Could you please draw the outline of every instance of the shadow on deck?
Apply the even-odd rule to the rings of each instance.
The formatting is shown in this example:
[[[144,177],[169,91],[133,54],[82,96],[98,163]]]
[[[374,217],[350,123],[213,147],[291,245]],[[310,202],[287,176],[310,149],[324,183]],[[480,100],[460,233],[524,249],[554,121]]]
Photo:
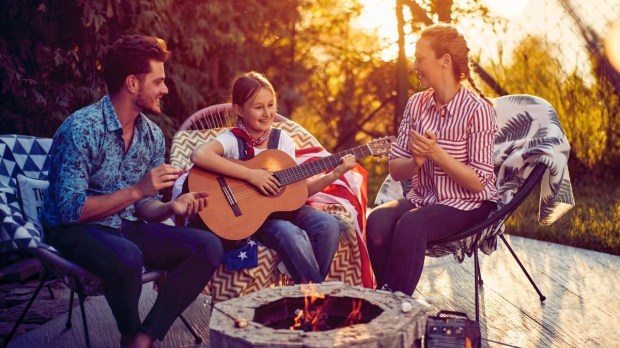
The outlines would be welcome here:
[[[481,269],[484,285],[481,289],[481,325],[484,347],[503,347],[507,345],[519,347],[607,347],[620,346],[620,337],[617,333],[617,320],[620,307],[616,292],[620,285],[620,257],[561,245],[512,236],[507,236],[515,251],[547,299],[543,304],[523,273],[506,248],[501,244],[492,256],[481,255]],[[433,315],[440,309],[462,311],[474,318],[473,259],[466,259],[463,264],[456,264],[451,257],[438,258],[427,258],[425,271],[414,297],[429,304]],[[74,329],[64,330],[66,315],[62,315],[33,330],[14,338],[9,347],[81,347],[85,345],[79,314],[77,306],[74,313]],[[208,324],[211,310],[204,306],[207,296],[201,295],[185,312],[186,317],[202,336],[205,342],[198,346],[179,319],[172,327],[164,341],[156,343],[156,347],[209,347]],[[86,308],[93,347],[118,347],[120,338],[110,311],[103,296],[90,299],[86,304]],[[145,284],[141,301],[141,312],[143,318],[157,296],[150,284]]]

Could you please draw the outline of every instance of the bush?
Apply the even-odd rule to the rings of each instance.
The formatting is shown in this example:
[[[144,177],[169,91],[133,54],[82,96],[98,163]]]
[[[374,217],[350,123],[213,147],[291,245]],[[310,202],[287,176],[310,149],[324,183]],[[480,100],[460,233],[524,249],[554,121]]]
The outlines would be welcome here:
[[[573,184],[576,206],[556,222],[548,226],[542,226],[533,217],[538,217],[538,194],[532,194],[506,222],[506,233],[520,236],[608,253],[620,256],[620,180],[616,178],[608,180],[583,180]]]

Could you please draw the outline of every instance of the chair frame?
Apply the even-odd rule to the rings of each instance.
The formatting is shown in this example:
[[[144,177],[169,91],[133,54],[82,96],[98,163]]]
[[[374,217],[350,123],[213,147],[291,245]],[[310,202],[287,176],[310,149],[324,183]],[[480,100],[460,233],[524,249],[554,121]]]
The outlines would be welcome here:
[[[221,104],[217,104],[206,107],[197,111],[188,117],[181,125],[177,131],[192,130],[200,130],[227,127],[235,127],[237,116],[232,111],[232,103],[223,103]],[[287,118],[277,113],[274,122],[281,122],[287,120]]]
[[[531,192],[540,182],[548,167],[543,163],[538,163],[534,168],[528,177],[524,181],[515,195],[506,205],[495,211],[486,219],[482,222],[444,239],[429,241],[427,245],[432,246],[455,242],[475,235],[498,222],[503,222],[512,214],[529,195]],[[475,316],[479,323],[479,286],[483,286],[483,281],[480,272],[478,253],[478,244],[479,240],[476,240],[473,247],[474,261]],[[541,302],[545,301],[546,298],[539,289],[530,275],[502,233],[499,236],[506,246],[538,294]]]
[[[74,295],[77,294],[80,308],[85,339],[87,348],[91,347],[90,339],[84,304],[85,299],[90,294],[86,294],[83,282],[84,279],[94,283],[101,284],[101,279],[78,265],[66,259],[54,252],[43,248],[35,248],[30,250],[33,255],[40,260],[44,267],[44,271],[40,277],[40,282],[19,318],[6,338],[3,347],[6,348],[43,287],[45,283],[56,278],[61,279],[65,285],[69,287],[71,291],[69,303],[67,320],[65,326],[66,330],[72,328],[72,316]],[[165,276],[165,272],[156,270],[144,272],[142,279],[142,283],[155,282]],[[182,313],[179,317],[187,328],[194,338],[196,344],[202,343],[203,339],[194,329],[185,318]],[[64,274],[70,277],[74,285],[68,284],[63,278],[56,275],[55,270],[61,269]],[[53,294],[50,289],[50,297],[53,298]]]

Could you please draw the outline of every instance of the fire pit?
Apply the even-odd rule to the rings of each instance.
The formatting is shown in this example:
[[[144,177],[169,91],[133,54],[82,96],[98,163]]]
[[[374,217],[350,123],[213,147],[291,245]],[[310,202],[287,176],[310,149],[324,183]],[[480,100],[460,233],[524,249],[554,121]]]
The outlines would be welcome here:
[[[428,308],[406,295],[343,285],[339,282],[329,282],[313,286],[316,293],[309,295],[307,287],[302,285],[268,288],[237,298],[216,304],[212,312],[210,323],[210,339],[211,347],[223,348],[228,347],[398,347],[409,348],[413,346],[415,340],[422,337]]]

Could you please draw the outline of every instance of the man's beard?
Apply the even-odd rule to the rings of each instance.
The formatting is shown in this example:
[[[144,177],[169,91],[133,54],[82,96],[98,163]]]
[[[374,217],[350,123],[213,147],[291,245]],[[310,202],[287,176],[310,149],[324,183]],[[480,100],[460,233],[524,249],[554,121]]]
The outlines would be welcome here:
[[[161,104],[155,98],[151,99],[147,97],[141,92],[137,96],[136,104],[141,110],[144,114],[145,113],[156,115],[161,114]],[[153,105],[157,102],[157,106]]]

